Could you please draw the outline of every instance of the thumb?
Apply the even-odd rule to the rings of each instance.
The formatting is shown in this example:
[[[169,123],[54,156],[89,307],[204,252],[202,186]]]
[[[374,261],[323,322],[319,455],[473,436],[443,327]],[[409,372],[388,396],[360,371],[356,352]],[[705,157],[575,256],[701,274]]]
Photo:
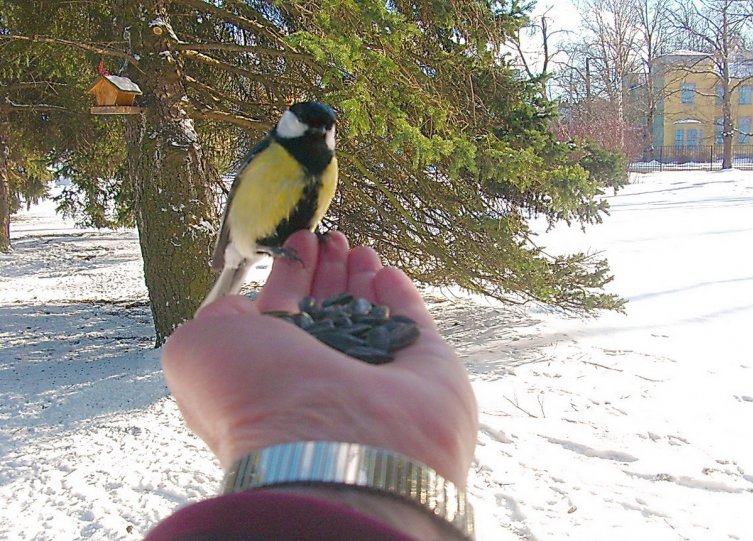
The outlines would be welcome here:
[[[252,300],[247,297],[240,295],[232,295],[230,296],[222,297],[208,305],[201,308],[196,314],[194,319],[201,319],[213,317],[232,315],[244,315],[253,313],[257,313]]]

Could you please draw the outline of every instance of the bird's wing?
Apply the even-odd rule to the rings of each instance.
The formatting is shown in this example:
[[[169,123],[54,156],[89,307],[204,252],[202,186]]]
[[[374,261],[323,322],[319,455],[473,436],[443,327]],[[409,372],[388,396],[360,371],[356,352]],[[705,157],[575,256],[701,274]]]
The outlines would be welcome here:
[[[225,265],[225,253],[229,240],[229,229],[227,220],[231,203],[238,188],[240,181],[240,174],[254,158],[258,154],[269,146],[271,141],[271,134],[269,134],[253,147],[243,161],[239,168],[230,190],[225,208],[223,213],[220,230],[212,260],[212,268],[216,271],[221,271]]]

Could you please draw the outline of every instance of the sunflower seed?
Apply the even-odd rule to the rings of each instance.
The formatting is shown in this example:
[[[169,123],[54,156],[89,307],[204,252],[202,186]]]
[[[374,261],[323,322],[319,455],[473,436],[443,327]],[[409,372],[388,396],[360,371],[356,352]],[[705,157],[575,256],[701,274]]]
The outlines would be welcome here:
[[[394,357],[388,353],[386,351],[370,347],[361,346],[348,349],[345,353],[350,356],[359,359],[368,363],[378,365],[393,361]]]
[[[335,313],[332,318],[332,319],[337,327],[345,328],[353,326],[353,323],[350,317],[344,313]]]
[[[364,323],[355,323],[350,326],[342,329],[347,333],[358,336],[364,334],[366,334],[369,330],[373,328],[372,325]]]
[[[311,314],[316,311],[316,299],[310,297],[304,297],[299,303],[299,308],[302,312]]]
[[[363,315],[355,314],[350,317],[354,323],[359,323],[368,324],[372,326],[383,324],[387,321],[370,315]]]
[[[389,350],[391,343],[390,331],[383,326],[381,326],[371,328],[366,336],[366,342],[371,347],[384,350]]]
[[[410,345],[419,337],[420,332],[417,326],[408,324],[402,324],[402,325],[390,331],[389,332],[390,345],[389,350],[394,351]]]
[[[302,313],[294,314],[292,317],[293,322],[302,329],[306,330],[315,324],[314,320],[309,313],[305,312],[300,312]]]
[[[337,305],[346,305],[353,300],[353,295],[346,293],[342,293],[331,297],[322,301],[322,308],[326,308],[330,306]]]
[[[395,315],[390,318],[390,319],[395,322],[404,323],[412,325],[416,325],[416,322],[410,318],[406,316],[400,315]]]
[[[322,332],[326,332],[335,329],[335,323],[331,320],[318,320],[306,330],[310,333],[315,335]]]
[[[389,307],[381,305],[376,305],[371,308],[369,315],[378,320],[385,320],[389,318]]]
[[[317,338],[321,341],[330,346],[341,351],[343,351],[360,346],[364,346],[366,343],[365,341],[349,334],[335,330],[331,331],[323,332],[317,334]]]
[[[354,315],[364,315],[368,314],[372,309],[372,304],[364,298],[356,298],[351,301],[348,306],[350,312]]]
[[[282,311],[271,311],[264,314],[290,322],[305,330],[327,345],[358,359],[373,364],[383,364],[394,359],[391,353],[414,342],[419,337],[419,329],[413,320],[405,316],[391,316],[387,306],[375,305],[363,298],[354,298],[350,293],[343,293],[326,299],[321,304],[321,309],[317,309],[317,300],[312,297],[304,297],[299,303],[300,313],[295,314]]]

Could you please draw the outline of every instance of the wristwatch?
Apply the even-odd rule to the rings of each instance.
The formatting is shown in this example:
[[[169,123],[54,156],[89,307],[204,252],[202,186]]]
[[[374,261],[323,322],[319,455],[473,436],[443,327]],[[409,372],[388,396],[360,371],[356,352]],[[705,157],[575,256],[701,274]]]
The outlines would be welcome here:
[[[344,486],[402,500],[414,504],[432,516],[451,525],[465,538],[474,539],[473,510],[465,492],[424,464],[392,451],[355,443],[320,441],[305,441],[279,444],[252,452],[237,461],[224,476],[222,493],[227,494],[264,488],[287,486]]]

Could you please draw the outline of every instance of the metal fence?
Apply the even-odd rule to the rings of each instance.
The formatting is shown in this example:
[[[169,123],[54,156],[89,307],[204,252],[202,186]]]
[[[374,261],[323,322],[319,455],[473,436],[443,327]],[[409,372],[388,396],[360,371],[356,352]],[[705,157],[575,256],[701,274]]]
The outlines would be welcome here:
[[[656,147],[645,152],[643,158],[632,162],[629,166],[629,171],[645,173],[659,171],[704,170],[708,171],[722,169],[723,145],[704,145],[693,147],[680,147],[668,146]],[[733,167],[737,169],[753,170],[753,145],[733,145]]]

